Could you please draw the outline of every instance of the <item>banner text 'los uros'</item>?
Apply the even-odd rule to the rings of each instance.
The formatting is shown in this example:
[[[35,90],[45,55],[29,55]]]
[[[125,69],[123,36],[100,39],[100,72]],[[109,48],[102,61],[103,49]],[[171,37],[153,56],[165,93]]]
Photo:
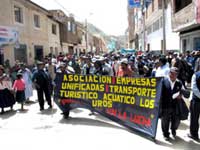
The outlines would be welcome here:
[[[100,76],[91,75],[87,76],[80,75],[62,74],[57,74],[56,79],[55,97],[55,101],[62,111],[65,111],[65,106],[70,104],[71,109],[79,107],[86,108],[96,112],[130,129],[139,131],[148,135],[155,138],[157,126],[159,109],[159,104],[161,92],[162,83],[160,78],[134,78],[122,77]]]

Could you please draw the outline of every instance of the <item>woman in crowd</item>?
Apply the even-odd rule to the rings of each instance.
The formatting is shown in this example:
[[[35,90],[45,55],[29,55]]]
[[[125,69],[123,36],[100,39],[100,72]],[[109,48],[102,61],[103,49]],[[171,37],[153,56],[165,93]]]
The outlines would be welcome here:
[[[4,68],[1,64],[0,66],[0,104],[1,112],[3,115],[4,111],[4,108],[9,107],[10,107],[12,111],[13,108],[14,103],[15,105],[15,101],[14,96],[12,92],[12,82],[10,78],[4,73]]]

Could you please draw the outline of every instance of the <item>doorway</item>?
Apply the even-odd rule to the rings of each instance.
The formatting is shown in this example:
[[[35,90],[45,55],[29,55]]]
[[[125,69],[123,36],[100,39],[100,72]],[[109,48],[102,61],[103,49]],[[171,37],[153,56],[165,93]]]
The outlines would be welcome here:
[[[35,47],[34,45],[35,59],[36,60],[42,61],[44,57],[43,50],[43,46],[37,45]]]
[[[14,53],[15,61],[18,60],[21,62],[27,63],[27,46],[24,44],[20,44],[18,48],[14,48]]]

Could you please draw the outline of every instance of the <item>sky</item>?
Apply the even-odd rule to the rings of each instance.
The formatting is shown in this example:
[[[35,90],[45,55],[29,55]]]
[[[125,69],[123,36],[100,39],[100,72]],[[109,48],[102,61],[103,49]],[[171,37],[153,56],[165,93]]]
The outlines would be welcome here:
[[[83,22],[87,19],[87,21],[93,24],[104,32],[109,35],[124,35],[126,30],[128,26],[127,13],[127,0],[30,0],[41,6],[47,9],[60,9],[64,11],[67,15],[70,13],[74,14],[76,20]]]

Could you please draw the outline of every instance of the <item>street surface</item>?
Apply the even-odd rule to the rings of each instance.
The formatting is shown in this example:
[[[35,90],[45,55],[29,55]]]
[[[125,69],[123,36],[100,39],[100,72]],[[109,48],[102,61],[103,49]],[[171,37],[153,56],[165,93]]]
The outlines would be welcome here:
[[[61,112],[54,103],[53,109],[47,109],[42,112],[39,111],[39,106],[36,100],[36,94],[34,90],[34,95],[31,99],[32,103],[27,104],[24,108],[28,111],[19,111],[21,105],[15,104],[13,112],[9,111],[8,107],[6,114],[0,116],[0,150],[48,150],[52,149],[59,150],[65,149],[72,150],[107,150],[111,149],[115,150],[130,150],[137,149],[144,150],[142,149],[151,150],[159,149],[161,150],[170,149],[193,150],[200,150],[200,143],[197,142],[187,137],[187,133],[189,132],[189,121],[182,122],[177,133],[177,138],[173,139],[172,137],[170,141],[165,141],[162,135],[160,124],[159,120],[157,134],[155,142],[149,138],[139,135],[139,133],[133,132],[97,114],[95,115],[89,116],[90,111],[83,109],[77,109],[73,110],[70,114],[71,117],[67,120],[62,118]],[[45,108],[49,107],[45,103]]]

